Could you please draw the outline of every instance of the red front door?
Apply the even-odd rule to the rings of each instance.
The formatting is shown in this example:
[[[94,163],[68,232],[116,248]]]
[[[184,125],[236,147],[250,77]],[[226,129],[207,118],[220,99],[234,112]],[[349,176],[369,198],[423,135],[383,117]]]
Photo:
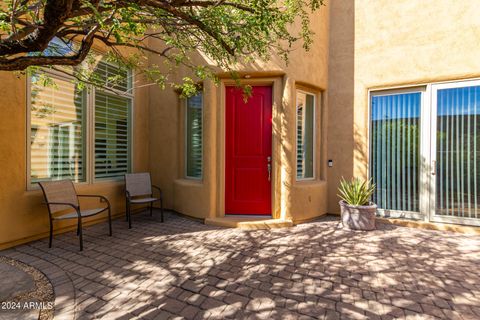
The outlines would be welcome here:
[[[271,164],[272,136],[272,88],[264,86],[254,86],[251,97],[245,102],[242,90],[234,87],[226,87],[226,147],[225,214],[254,214],[271,215],[271,173],[268,168]]]

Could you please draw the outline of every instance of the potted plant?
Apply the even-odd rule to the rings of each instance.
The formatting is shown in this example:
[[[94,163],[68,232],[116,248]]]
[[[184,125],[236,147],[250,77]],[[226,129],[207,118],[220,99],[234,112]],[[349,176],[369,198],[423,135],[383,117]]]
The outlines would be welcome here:
[[[339,196],[341,199],[340,203],[341,213],[341,217],[343,226],[349,229],[360,230],[375,230],[375,218],[377,207],[377,205],[369,201],[375,189],[375,186],[371,180],[366,181],[358,179],[353,179],[350,181],[346,181],[343,177],[339,187]]]

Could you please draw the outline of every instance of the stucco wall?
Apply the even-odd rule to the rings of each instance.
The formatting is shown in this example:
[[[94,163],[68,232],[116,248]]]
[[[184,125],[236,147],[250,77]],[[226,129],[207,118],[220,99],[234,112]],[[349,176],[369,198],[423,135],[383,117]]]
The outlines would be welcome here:
[[[26,78],[11,72],[0,72],[0,106],[2,113],[0,121],[0,249],[20,243],[47,236],[49,228],[48,211],[42,203],[43,197],[40,190],[27,191],[27,113]],[[148,126],[148,109],[146,89],[135,90],[133,125],[133,170],[138,171],[149,171]],[[76,184],[77,192],[84,194],[100,194],[105,196],[110,200],[114,214],[123,213],[125,209],[123,187],[123,182],[101,182],[93,184]],[[55,228],[58,232],[74,228],[75,221],[55,222]],[[106,213],[92,218],[85,219],[86,224],[95,219],[106,219]],[[87,208],[98,203],[85,201],[82,208]]]
[[[331,110],[328,121],[328,158],[334,160],[334,167],[328,170],[329,189],[328,194],[328,212],[339,212],[336,188],[341,175],[347,178],[353,176],[366,177],[368,173],[368,89],[424,84],[427,83],[480,77],[480,19],[478,19],[478,0],[469,0],[454,2],[445,0],[401,1],[378,0],[374,1],[358,0],[336,0],[331,3],[329,86],[328,98]]]
[[[290,56],[288,66],[280,58],[274,57],[268,62],[258,61],[252,64],[239,66],[238,69],[243,75],[248,74],[251,79],[243,81],[253,84],[258,83],[273,85],[274,99],[273,186],[273,217],[290,217],[297,221],[302,221],[326,213],[326,176],[325,169],[326,143],[318,144],[317,153],[318,176],[315,182],[295,182],[295,151],[295,86],[303,85],[320,94],[327,89],[328,61],[328,7],[324,7],[311,18],[311,26],[315,33],[314,46],[307,54],[299,43]],[[177,93],[168,89],[163,91],[151,86],[149,93],[150,103],[150,164],[155,183],[159,184],[165,190],[166,206],[182,213],[199,218],[223,216],[224,148],[224,94],[223,89],[229,78],[222,74],[222,70],[218,70],[223,79],[222,84],[217,86],[209,82],[205,83],[204,94],[204,170],[202,182],[184,179],[183,165],[184,159],[184,102],[179,99]],[[317,128],[322,140],[326,140],[326,127],[321,125],[326,121],[327,108],[323,93],[319,103]],[[209,63],[200,56],[193,56],[194,61],[201,63]],[[177,80],[189,73],[181,69],[176,75]],[[161,65],[160,60],[152,55],[149,62]],[[170,146],[176,146],[176,151]]]

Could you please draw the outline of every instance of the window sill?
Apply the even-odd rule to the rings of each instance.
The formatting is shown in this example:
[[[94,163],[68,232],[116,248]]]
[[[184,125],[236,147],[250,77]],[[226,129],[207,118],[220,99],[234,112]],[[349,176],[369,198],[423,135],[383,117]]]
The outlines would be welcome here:
[[[312,179],[308,180],[299,180],[295,181],[295,186],[300,187],[308,187],[321,186],[326,185],[327,181],[325,180]]]
[[[85,188],[104,185],[123,185],[124,183],[124,178],[122,177],[117,179],[113,179],[97,180],[91,183],[85,182],[74,182],[74,186],[80,188]],[[38,184],[33,185],[31,184],[27,186],[26,191],[29,192],[34,192],[42,190]]]
[[[173,182],[175,182],[175,184],[183,186],[203,186],[203,179],[184,178],[180,178],[182,179],[177,179]]]

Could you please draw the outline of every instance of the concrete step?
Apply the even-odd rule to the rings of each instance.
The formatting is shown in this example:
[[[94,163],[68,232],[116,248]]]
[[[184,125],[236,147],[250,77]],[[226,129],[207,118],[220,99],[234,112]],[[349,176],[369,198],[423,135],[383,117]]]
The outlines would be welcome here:
[[[250,216],[225,216],[227,217],[207,218],[204,221],[205,224],[210,225],[225,227],[245,229],[267,229],[282,228],[291,227],[294,225],[292,220],[286,219],[275,219],[262,217]]]

